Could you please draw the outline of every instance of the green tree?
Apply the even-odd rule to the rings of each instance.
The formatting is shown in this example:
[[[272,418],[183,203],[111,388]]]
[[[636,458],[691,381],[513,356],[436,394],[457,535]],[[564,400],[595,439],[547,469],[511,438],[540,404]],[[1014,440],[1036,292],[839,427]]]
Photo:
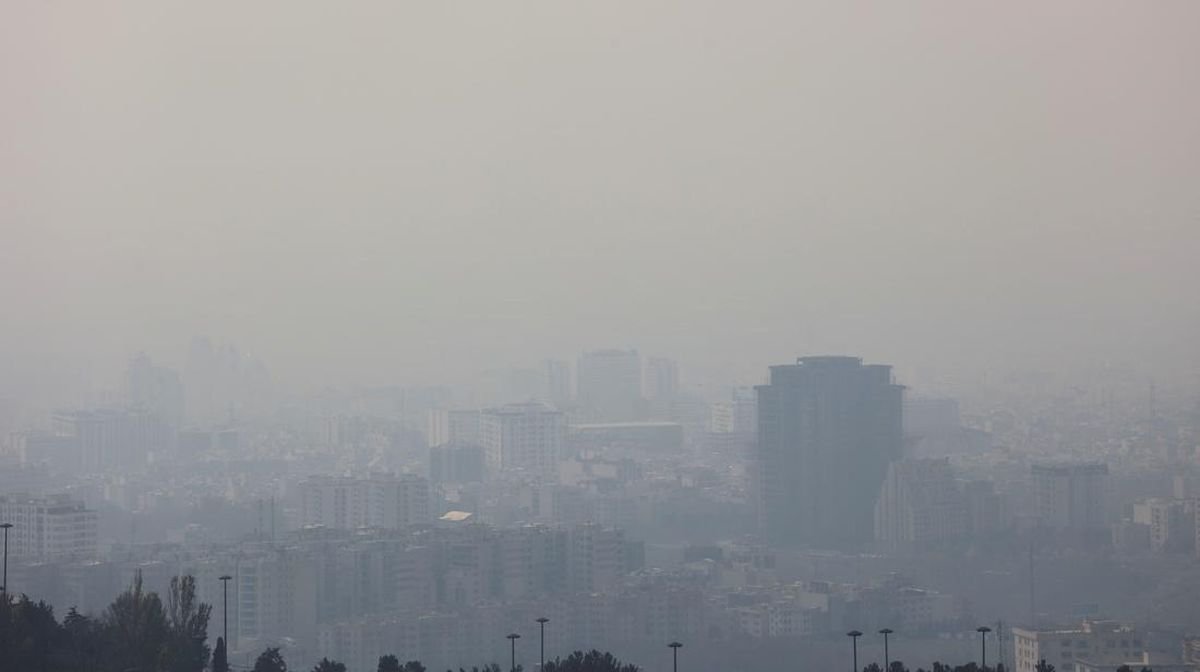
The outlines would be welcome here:
[[[327,658],[323,658],[313,669],[313,672],[347,672],[346,667],[343,663],[332,661]]]
[[[909,669],[900,661],[890,661],[888,672],[909,672]]]
[[[288,667],[278,647],[269,647],[258,656],[254,665],[253,672],[288,672]]]
[[[226,645],[223,637],[218,637],[217,642],[212,654],[211,672],[229,672],[228,658]]]
[[[206,641],[208,624],[211,613],[211,605],[196,601],[195,578],[189,575],[173,577],[170,583],[166,610],[170,636],[168,648],[168,672],[199,672],[204,669],[209,656],[209,650]]]
[[[403,672],[426,672],[426,667],[419,661],[411,660],[404,663],[403,668]]]
[[[403,672],[403,667],[396,655],[388,654],[379,658],[377,666],[377,672]]]

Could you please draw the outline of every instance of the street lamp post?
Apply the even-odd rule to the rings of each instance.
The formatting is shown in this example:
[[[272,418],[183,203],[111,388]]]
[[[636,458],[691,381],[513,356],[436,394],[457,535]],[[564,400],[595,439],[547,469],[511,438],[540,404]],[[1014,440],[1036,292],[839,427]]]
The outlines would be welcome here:
[[[551,620],[545,617],[540,617],[535,620],[540,625],[540,663],[539,672],[544,671],[545,657],[545,624]]]
[[[0,585],[0,594],[7,598],[7,571],[8,549],[8,535],[9,529],[13,527],[13,524],[6,522],[0,524],[0,528],[3,528],[4,544],[3,571],[3,579]]]
[[[672,649],[673,655],[673,672],[678,672],[678,650],[684,645],[677,641],[673,641],[667,645]]]
[[[986,672],[986,639],[987,633],[991,632],[991,628],[984,626],[980,626],[975,630],[981,635],[981,672]]]
[[[511,646],[511,672],[516,672],[515,657],[515,646],[516,640],[520,638],[520,635],[516,633],[511,633],[505,637],[510,640]]]
[[[846,633],[852,640],[852,672],[858,672],[857,655],[857,640],[863,633],[857,630],[853,630]]]
[[[888,644],[889,642],[889,636],[894,631],[888,628],[884,628],[878,631],[884,638],[884,645],[885,663],[883,672],[890,672],[890,660]]]
[[[223,585],[223,634],[225,645],[228,652],[230,645],[228,634],[228,582],[233,578],[228,574],[218,577]]]

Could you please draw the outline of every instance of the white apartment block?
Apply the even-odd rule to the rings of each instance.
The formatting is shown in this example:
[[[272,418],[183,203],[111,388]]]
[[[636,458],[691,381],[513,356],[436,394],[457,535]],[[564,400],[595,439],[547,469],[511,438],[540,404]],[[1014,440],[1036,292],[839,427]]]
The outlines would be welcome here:
[[[397,476],[374,476],[370,478],[312,476],[300,484],[301,525],[319,525],[334,529],[356,529],[366,527],[397,528],[430,522],[430,491],[428,481],[422,477],[410,473]]]
[[[64,495],[45,497],[30,497],[26,495],[0,496],[0,521],[12,524],[8,532],[9,557],[13,559],[45,561],[94,559],[97,552],[97,514],[79,501]]]
[[[566,442],[566,418],[562,412],[543,402],[531,401],[483,410],[481,415],[480,430],[480,442],[485,450],[485,459],[490,472],[495,473],[505,470],[517,470],[550,478],[557,478],[557,466]]]

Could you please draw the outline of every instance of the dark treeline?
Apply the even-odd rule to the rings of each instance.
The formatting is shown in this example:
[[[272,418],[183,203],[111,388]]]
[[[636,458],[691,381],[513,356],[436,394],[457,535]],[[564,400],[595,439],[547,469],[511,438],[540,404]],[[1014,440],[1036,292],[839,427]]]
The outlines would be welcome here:
[[[145,591],[140,572],[127,590],[120,595],[98,616],[80,614],[73,606],[60,621],[49,603],[6,594],[0,601],[0,649],[3,653],[0,669],[31,672],[230,672],[225,642],[219,637],[211,650],[207,642],[207,630],[212,608],[196,599],[195,578],[188,576],[172,578],[165,601],[157,593]],[[593,650],[546,662],[546,672],[641,672],[637,666],[624,663],[610,654]],[[269,647],[255,660],[254,672],[289,672],[289,667],[279,648]],[[377,672],[428,672],[420,661],[401,662],[395,655],[385,655],[378,660]],[[323,658],[311,672],[346,672],[345,664]],[[457,672],[505,672],[497,663],[461,669]],[[523,672],[520,666],[513,672]]]
[[[225,643],[219,637],[211,651],[206,639],[212,607],[196,600],[195,581],[190,575],[171,579],[165,602],[156,592],[146,592],[139,573],[130,587],[113,601],[99,616],[83,615],[72,607],[59,622],[52,606],[43,601],[34,602],[27,596],[5,596],[0,602],[0,651],[4,651],[4,669],[35,672],[230,672]],[[622,662],[610,653],[593,650],[547,661],[543,672],[642,672],[638,666]],[[289,668],[279,648],[268,648],[257,657],[253,672],[289,672]],[[428,672],[420,661],[401,662],[397,655],[384,655],[378,661],[377,672]],[[1007,672],[1003,666],[982,669],[974,663],[955,666],[934,662],[929,670],[920,667],[915,672]],[[323,658],[311,672],[346,672],[345,664]],[[505,672],[499,664],[491,663],[456,672]],[[901,661],[892,661],[886,672],[911,672]],[[1036,672],[1055,672],[1054,666],[1041,661]],[[885,672],[877,663],[865,666],[862,672]],[[1137,672],[1126,665],[1117,672]],[[1139,672],[1153,672],[1144,666]],[[512,672],[524,672],[520,666]]]

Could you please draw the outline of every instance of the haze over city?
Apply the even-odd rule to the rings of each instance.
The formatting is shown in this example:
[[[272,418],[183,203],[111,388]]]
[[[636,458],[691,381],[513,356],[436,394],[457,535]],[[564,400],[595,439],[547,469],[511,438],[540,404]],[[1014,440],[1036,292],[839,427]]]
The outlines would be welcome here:
[[[464,380],[498,364],[613,345],[671,352],[708,378],[756,382],[763,363],[803,352],[855,352],[947,378],[1031,363],[1034,368],[1118,366],[1195,378],[1200,321],[1192,293],[1200,234],[1200,138],[1194,3],[870,6],[821,3],[505,4],[469,7],[371,3],[123,3],[13,3],[3,23],[3,229],[4,379],[75,384],[84,371],[115,373],[111,362],[141,350],[181,365],[189,337],[204,333],[269,357],[277,376],[306,385]]]
[[[525,2],[520,3],[11,1],[0,7],[0,357],[0,670],[138,672],[329,672],[724,672],[848,666],[855,672],[1200,672],[1200,39],[1200,4],[1184,0],[1147,3]]]

